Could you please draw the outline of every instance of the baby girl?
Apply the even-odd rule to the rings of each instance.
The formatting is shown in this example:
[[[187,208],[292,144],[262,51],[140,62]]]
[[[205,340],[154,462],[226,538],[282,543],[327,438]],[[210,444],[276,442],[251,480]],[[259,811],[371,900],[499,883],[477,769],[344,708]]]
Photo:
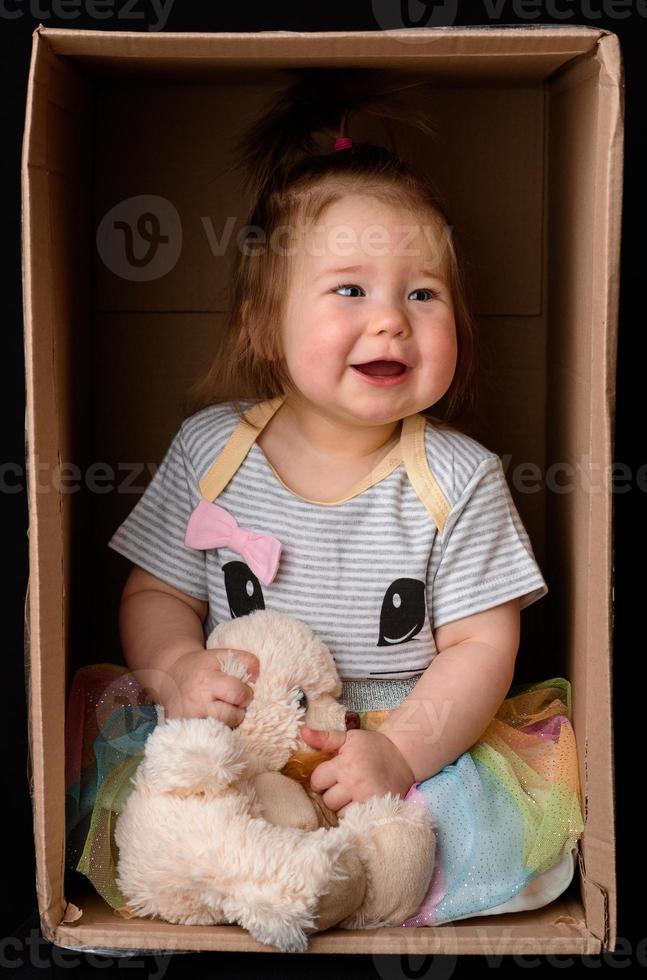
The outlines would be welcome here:
[[[171,718],[214,716],[235,728],[252,696],[251,687],[221,671],[217,651],[205,649],[205,638],[217,622],[269,606],[304,620],[330,648],[343,681],[342,699],[349,709],[391,709],[378,729],[331,732],[302,729],[310,746],[334,752],[312,775],[312,785],[332,811],[389,791],[402,795],[452,762],[477,741],[505,698],[513,679],[520,634],[520,611],[548,591],[507,485],[499,456],[460,429],[459,419],[474,404],[475,330],[466,302],[457,252],[446,216],[425,177],[415,174],[391,151],[346,135],[349,112],[376,104],[369,92],[330,85],[315,77],[291,87],[243,138],[241,161],[255,203],[233,266],[226,336],[216,362],[195,391],[194,412],[182,423],[146,491],[108,544],[133,562],[120,605],[120,637],[128,666]],[[343,133],[322,153],[313,152],[313,134],[331,129],[341,119]],[[254,680],[259,666],[251,651],[237,653]]]

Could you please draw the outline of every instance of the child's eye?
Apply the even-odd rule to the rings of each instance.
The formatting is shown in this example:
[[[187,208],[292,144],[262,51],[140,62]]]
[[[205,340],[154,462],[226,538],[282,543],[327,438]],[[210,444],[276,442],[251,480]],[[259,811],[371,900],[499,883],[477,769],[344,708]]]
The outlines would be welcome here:
[[[413,291],[416,292],[425,292],[429,294],[431,299],[436,299],[440,295],[438,291],[426,287],[424,288]]]
[[[362,288],[352,284],[339,284],[339,285],[335,287],[333,291],[337,291],[341,289],[351,289],[356,288],[362,290],[360,289]]]
[[[428,293],[431,300],[436,299],[440,295],[438,291],[426,287],[421,289],[415,290],[412,292],[419,292]],[[363,292],[362,288],[354,284],[340,284],[332,290],[335,292],[342,289],[358,289]],[[349,298],[355,298],[354,296]]]

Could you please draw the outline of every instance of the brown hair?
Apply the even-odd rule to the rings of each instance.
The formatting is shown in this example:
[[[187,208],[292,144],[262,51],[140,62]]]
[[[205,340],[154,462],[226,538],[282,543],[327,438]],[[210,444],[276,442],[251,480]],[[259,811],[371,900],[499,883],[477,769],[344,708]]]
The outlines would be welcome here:
[[[452,295],[457,334],[457,367],[450,387],[435,408],[444,403],[443,417],[431,414],[431,405],[423,413],[440,424],[468,426],[476,404],[476,346],[472,315],[461,270],[462,261],[448,218],[429,179],[410,170],[394,151],[366,142],[332,153],[332,135],[345,134],[348,116],[361,110],[386,118],[401,120],[432,134],[428,106],[412,109],[405,90],[422,82],[396,83],[386,70],[313,68],[302,70],[296,82],[280,93],[236,145],[231,169],[237,168],[253,203],[240,246],[234,254],[229,275],[228,313],[223,346],[206,375],[190,388],[184,405],[187,415],[222,401],[230,401],[242,417],[241,399],[264,400],[295,390],[280,349],[280,332],[292,265],[282,250],[266,245],[279,236],[282,228],[302,227],[317,221],[326,207],[351,193],[365,193],[418,215],[428,213],[438,240],[443,242],[443,269]],[[329,152],[317,152],[315,133],[328,133]]]

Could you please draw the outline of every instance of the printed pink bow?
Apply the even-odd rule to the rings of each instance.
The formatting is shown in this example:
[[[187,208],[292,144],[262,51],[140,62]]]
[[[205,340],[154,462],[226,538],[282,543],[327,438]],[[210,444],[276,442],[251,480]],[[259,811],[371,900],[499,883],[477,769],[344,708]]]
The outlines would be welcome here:
[[[203,499],[198,504],[189,518],[184,540],[185,546],[197,549],[207,549],[225,547],[241,555],[254,573],[263,584],[268,584],[275,578],[281,551],[281,543],[273,536],[254,532],[239,526],[234,516],[217,504]]]

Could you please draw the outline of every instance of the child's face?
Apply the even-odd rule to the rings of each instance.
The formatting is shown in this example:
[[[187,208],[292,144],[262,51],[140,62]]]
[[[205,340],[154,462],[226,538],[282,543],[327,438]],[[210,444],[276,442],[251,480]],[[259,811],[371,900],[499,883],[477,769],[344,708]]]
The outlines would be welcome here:
[[[384,204],[369,195],[349,195],[327,208],[319,223],[299,238],[300,250],[294,254],[286,317],[282,326],[282,345],[289,373],[301,396],[338,420],[382,424],[399,419],[435,404],[449,388],[456,368],[457,344],[452,298],[443,275],[444,260],[443,245],[429,219],[421,212],[419,217]],[[387,386],[372,382],[353,366],[381,359],[396,359],[409,367],[401,382]],[[333,271],[348,266],[363,266],[354,271]]]

